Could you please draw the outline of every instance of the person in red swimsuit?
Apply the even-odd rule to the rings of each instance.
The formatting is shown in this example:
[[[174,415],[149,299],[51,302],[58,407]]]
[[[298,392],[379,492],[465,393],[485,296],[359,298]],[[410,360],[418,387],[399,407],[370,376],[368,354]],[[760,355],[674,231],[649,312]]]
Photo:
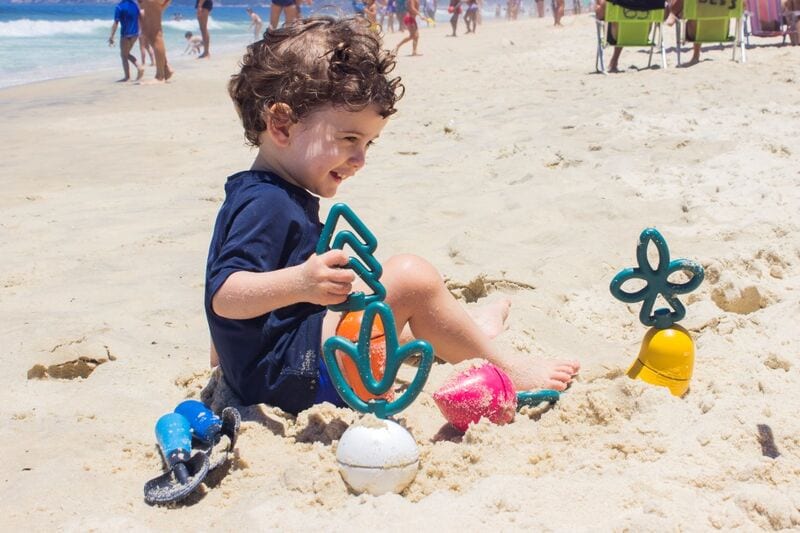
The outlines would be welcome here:
[[[403,20],[405,27],[409,30],[409,35],[407,36],[397,44],[393,51],[395,56],[401,46],[410,41],[412,42],[412,56],[418,56],[417,49],[419,38],[419,30],[416,21],[416,17],[419,16],[419,0],[408,0],[407,7],[408,10]]]

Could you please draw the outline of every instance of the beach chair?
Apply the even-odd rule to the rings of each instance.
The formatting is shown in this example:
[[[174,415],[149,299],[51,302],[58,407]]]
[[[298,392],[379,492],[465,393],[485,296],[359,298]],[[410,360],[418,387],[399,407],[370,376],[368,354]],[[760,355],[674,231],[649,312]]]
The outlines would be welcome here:
[[[605,73],[604,48],[609,45],[619,47],[650,47],[648,69],[651,65],[654,51],[658,45],[661,56],[661,67],[666,69],[666,55],[661,25],[665,17],[665,8],[643,11],[629,9],[610,3],[605,3],[605,20],[596,20],[597,40],[596,71]],[[611,24],[617,24],[615,34],[612,37]]]
[[[746,55],[743,37],[743,0],[685,0],[682,19],[676,24],[676,40],[677,64],[681,65],[680,55],[682,42],[704,43],[733,43],[733,53],[732,60],[736,60],[737,48],[740,52],[741,62],[746,62]],[[686,30],[687,22],[695,22],[694,34],[690,35]],[[733,36],[731,34],[731,23],[733,19],[735,28]]]
[[[781,0],[746,0],[746,9],[744,13],[744,33],[747,48],[751,46],[750,40],[750,36],[759,37],[783,37],[782,44],[785,44],[787,36],[787,29],[784,23],[782,4]]]

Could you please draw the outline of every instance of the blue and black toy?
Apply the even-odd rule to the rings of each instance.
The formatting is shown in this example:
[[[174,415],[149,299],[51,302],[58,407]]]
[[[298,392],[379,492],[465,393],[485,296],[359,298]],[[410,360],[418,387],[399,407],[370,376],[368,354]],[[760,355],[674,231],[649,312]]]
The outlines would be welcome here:
[[[239,411],[232,407],[227,407],[221,412],[221,417],[216,416],[206,405],[197,400],[188,399],[181,402],[175,409],[175,413],[182,415],[189,421],[196,447],[210,456],[210,469],[215,469],[227,460],[228,455],[234,449],[241,422]],[[223,436],[229,438],[225,453],[215,460],[213,451],[216,445],[220,443]]]
[[[144,487],[144,493],[145,501],[150,504],[164,504],[178,501],[186,497],[200,485],[209,471],[210,465],[208,457],[204,452],[191,453],[192,434],[189,422],[184,416],[176,413],[168,413],[159,418],[155,427],[156,438],[167,469],[165,473],[147,482]]]
[[[185,400],[178,405],[174,412],[163,415],[157,422],[155,428],[156,438],[166,466],[165,473],[147,482],[144,487],[145,501],[150,504],[166,504],[176,502],[188,496],[202,483],[209,471],[224,463],[235,446],[241,419],[237,410],[231,407],[224,409],[221,418],[217,416],[201,402],[194,400]],[[213,449],[221,440],[222,436],[227,436],[229,441],[224,454],[212,462]],[[192,455],[192,442],[199,449]]]

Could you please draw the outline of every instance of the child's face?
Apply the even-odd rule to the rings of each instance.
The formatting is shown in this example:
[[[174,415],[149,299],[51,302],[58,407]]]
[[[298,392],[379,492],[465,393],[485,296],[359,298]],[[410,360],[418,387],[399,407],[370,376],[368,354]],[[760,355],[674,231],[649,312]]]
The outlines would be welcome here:
[[[280,151],[281,165],[289,176],[282,176],[292,183],[299,186],[320,197],[329,198],[333,197],[344,180],[352,176],[365,165],[366,152],[374,140],[378,137],[388,120],[380,115],[375,106],[369,106],[363,110],[354,112],[326,106],[310,114],[297,123],[290,126],[288,146]]]

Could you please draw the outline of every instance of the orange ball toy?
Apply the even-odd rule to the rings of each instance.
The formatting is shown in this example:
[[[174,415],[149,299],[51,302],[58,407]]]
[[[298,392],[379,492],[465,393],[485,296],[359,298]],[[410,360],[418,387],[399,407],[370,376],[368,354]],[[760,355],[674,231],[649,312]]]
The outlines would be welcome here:
[[[386,348],[384,328],[379,316],[376,316],[370,338],[370,365],[372,373],[376,380],[382,379],[385,371],[386,363]],[[381,398],[391,401],[395,394],[390,390],[379,396],[374,395],[367,391],[363,383],[355,362],[349,357],[337,352],[337,358],[344,377],[357,396],[365,401]],[[337,326],[336,334],[357,344],[364,311],[352,311],[346,313]]]

